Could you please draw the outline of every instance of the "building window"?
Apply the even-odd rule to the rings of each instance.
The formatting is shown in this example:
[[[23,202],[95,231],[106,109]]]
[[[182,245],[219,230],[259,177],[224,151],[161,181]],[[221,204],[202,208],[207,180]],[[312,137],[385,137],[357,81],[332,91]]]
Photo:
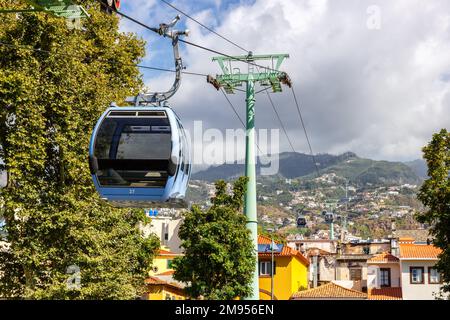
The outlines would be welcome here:
[[[162,226],[163,242],[165,245],[168,242],[169,238],[169,223],[163,223]]]
[[[429,284],[440,284],[441,282],[441,276],[437,269],[435,268],[428,268],[429,275]]]
[[[362,269],[360,268],[351,268],[350,271],[350,280],[357,281],[362,280]]]
[[[172,269],[172,264],[173,260],[169,259],[171,260],[167,260],[167,269]]]
[[[422,267],[410,267],[410,283],[413,284],[423,284],[424,282],[424,268]]]
[[[391,277],[390,268],[380,268],[380,286],[383,287],[390,287],[391,285]]]
[[[270,276],[271,274],[271,261],[262,261],[260,262],[259,263],[259,275],[262,276]],[[274,274],[276,274],[276,263],[274,260]]]

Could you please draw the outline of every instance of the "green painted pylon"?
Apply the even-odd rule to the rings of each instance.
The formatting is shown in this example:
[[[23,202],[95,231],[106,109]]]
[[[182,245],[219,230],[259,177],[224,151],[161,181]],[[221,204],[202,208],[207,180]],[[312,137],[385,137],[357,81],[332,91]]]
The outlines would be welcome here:
[[[77,19],[86,18],[90,16],[85,9],[81,6],[76,4],[71,0],[24,0],[31,5],[31,8],[23,9],[4,9],[0,10],[0,13],[16,13],[39,12],[45,12],[50,13],[54,15],[68,19]]]
[[[247,97],[246,100],[246,149],[245,170],[245,174],[248,178],[247,187],[246,189],[244,213],[247,218],[247,227],[250,231],[253,244],[256,249],[256,256],[258,247],[257,238],[258,238],[257,231],[258,222],[257,221],[257,209],[256,186],[256,166],[255,143],[255,85],[252,74],[249,74],[246,92]],[[259,300],[259,289],[258,268],[256,267],[253,274],[253,291],[251,296],[246,298],[250,300]]]
[[[222,86],[228,94],[234,93],[235,87],[241,86],[244,81],[246,84],[246,147],[245,174],[248,178],[247,188],[245,196],[245,202],[244,213],[247,219],[247,227],[251,234],[256,260],[252,281],[252,293],[247,297],[243,297],[244,300],[259,300],[258,252],[257,215],[256,180],[255,128],[255,85],[258,84],[269,88],[271,87],[273,92],[281,92],[281,83],[291,86],[289,78],[285,72],[279,71],[281,64],[285,58],[290,57],[286,54],[277,54],[253,56],[251,52],[249,55],[232,57],[228,56],[213,57],[213,61],[217,61],[223,72],[223,75],[219,75],[215,78],[208,76],[208,80],[218,91]],[[248,63],[249,69],[247,74],[241,74],[238,68],[232,68],[231,62],[243,62]],[[255,64],[256,60],[272,60],[272,67],[265,68]],[[264,72],[254,72],[254,67],[260,68]]]

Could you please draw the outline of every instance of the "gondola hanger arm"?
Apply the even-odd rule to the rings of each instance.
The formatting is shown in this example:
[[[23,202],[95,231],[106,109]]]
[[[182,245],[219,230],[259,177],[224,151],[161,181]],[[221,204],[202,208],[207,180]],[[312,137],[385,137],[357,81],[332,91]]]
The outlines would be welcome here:
[[[159,29],[155,29],[158,34],[164,37],[172,38],[172,43],[174,59],[175,63],[175,77],[174,82],[172,86],[168,91],[164,92],[145,92],[141,93],[134,97],[127,98],[126,102],[132,102],[135,106],[150,105],[160,105],[166,101],[174,95],[177,91],[180,85],[181,81],[181,75],[184,68],[180,54],[179,49],[178,40],[180,36],[189,36],[189,30],[174,30],[173,28],[180,19],[179,14],[168,24],[160,23]]]

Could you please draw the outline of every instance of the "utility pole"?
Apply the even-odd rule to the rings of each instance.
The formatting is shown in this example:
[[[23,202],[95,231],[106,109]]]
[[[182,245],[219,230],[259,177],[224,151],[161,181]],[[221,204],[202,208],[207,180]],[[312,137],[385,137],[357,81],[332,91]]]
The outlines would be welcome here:
[[[313,263],[312,262],[313,267],[313,288],[316,288],[318,285],[318,254],[316,254],[312,257]]]
[[[271,234],[271,300],[274,300],[274,274],[275,270],[274,259],[274,248],[275,244],[273,236],[274,236],[274,232],[278,229],[275,227],[273,229],[271,228],[267,229]],[[277,253],[278,251],[278,245],[276,245],[277,249]]]
[[[274,247],[273,249],[274,245],[273,234],[271,234],[271,300],[274,300]]]
[[[334,223],[333,220],[330,224],[330,240],[334,240]]]
[[[273,92],[282,92],[281,83],[285,84],[291,87],[291,83],[287,73],[278,70],[282,63],[290,55],[284,54],[254,55],[250,51],[247,56],[224,56],[214,57],[212,61],[217,61],[223,73],[215,78],[208,76],[207,83],[211,83],[218,91],[222,86],[227,94],[232,94],[244,83],[246,83],[246,145],[245,174],[248,178],[245,201],[244,213],[247,219],[247,227],[251,232],[251,236],[255,249],[256,263],[253,275],[252,286],[252,293],[244,299],[251,300],[259,300],[259,294],[258,261],[257,222],[256,177],[255,136],[255,87],[257,83],[268,90],[271,86]],[[246,62],[248,66],[248,73],[241,73],[239,68],[233,67],[232,64]],[[263,67],[256,65],[255,61],[271,61],[273,66],[267,67]]]
[[[348,207],[348,181],[346,178],[345,183],[345,214],[342,216],[343,222],[341,234],[341,242],[344,242],[346,239],[345,234],[346,236],[347,229],[347,225]]]

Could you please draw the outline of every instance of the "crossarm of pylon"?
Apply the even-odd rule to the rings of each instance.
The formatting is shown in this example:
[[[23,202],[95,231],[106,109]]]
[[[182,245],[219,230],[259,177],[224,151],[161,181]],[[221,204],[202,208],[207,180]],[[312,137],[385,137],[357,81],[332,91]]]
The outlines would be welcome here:
[[[0,13],[15,13],[38,12],[48,12],[52,13],[57,16],[67,18],[69,19],[86,18],[90,16],[82,6],[76,5],[70,0],[27,0],[25,1],[33,7],[29,9],[4,9],[0,10]]]

